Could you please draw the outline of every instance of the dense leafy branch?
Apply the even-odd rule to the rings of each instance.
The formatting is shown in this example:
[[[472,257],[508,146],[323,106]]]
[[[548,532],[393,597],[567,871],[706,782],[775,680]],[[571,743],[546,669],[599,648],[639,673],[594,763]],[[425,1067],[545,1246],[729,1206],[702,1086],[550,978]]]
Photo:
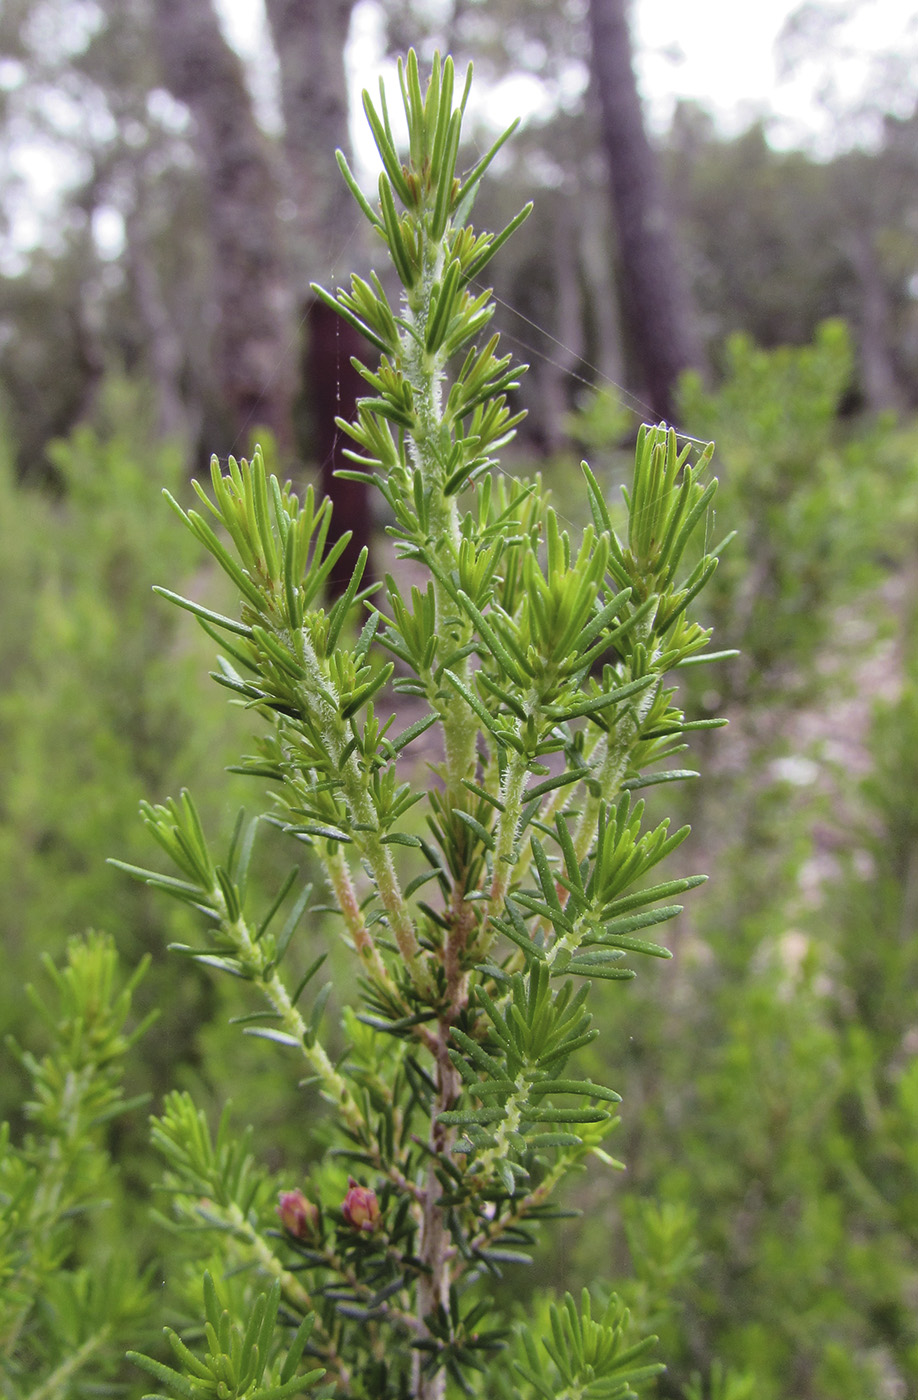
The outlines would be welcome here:
[[[219,1311],[214,1284],[204,1283],[210,1353],[203,1361],[174,1338],[184,1372],[144,1362],[176,1394],[192,1398],[220,1379],[228,1396],[291,1394],[300,1354],[318,1360],[335,1395],[440,1399],[450,1382],[478,1394],[505,1329],[484,1327],[480,1280],[529,1255],[557,1184],[590,1155],[609,1162],[599,1143],[613,1124],[617,1092],[580,1074],[575,1057],[596,1035],[587,1006],[592,979],[629,980],[636,955],[669,956],[643,932],[675,917],[698,876],[650,880],[689,832],[647,823],[635,790],[696,776],[669,763],[703,721],[686,720],[670,675],[702,654],[710,636],[689,614],[718,560],[696,540],[714,494],[707,448],[694,463],[670,429],[641,428],[621,540],[597,477],[583,465],[592,522],[576,545],[538,484],[506,479],[493,456],[513,435],[519,369],[486,332],[495,307],[476,281],[528,210],[496,236],[475,233],[469,221],[479,182],[507,134],[464,176],[456,168],[470,73],[457,103],[452,62],[436,60],[425,90],[413,52],[399,74],[410,142],[404,160],[394,141],[384,92],[363,102],[383,163],[375,206],[338,158],[358,205],[386,246],[402,289],[395,307],[376,274],[321,297],[368,337],[379,363],[356,365],[369,390],[347,432],[354,471],[383,494],[397,555],[422,582],[366,585],[362,558],[341,598],[327,609],[324,586],[342,546],[329,546],[329,506],[280,484],[260,457],[212,467],[210,491],[195,485],[205,513],[171,503],[241,596],[237,617],[160,590],[192,614],[223,649],[214,678],[264,722],[256,750],[239,768],[273,785],[267,821],[239,822],[226,862],[213,860],[190,795],[143,811],[175,874],[124,868],[204,915],[205,941],[176,952],[253,984],[267,1003],[242,1028],[305,1057],[310,1077],[335,1113],[336,1152],[316,1167],[308,1190],[281,1193],[281,1232],[270,1222],[265,1182],[245,1145],[210,1135],[190,1101],[173,1097],[155,1128],[178,1222],[221,1239],[229,1268],[248,1262],[271,1281],[268,1295],[251,1285],[246,1318]],[[346,1019],[350,1047],[336,1063],[319,1040],[328,984],[305,1015],[298,1007],[322,960],[291,982],[288,952],[312,898],[294,870],[266,909],[254,912],[247,872],[257,831],[266,824],[309,848],[323,872],[359,966],[361,1010]],[[615,1302],[598,1322],[569,1299],[554,1314],[546,1353],[524,1334],[520,1374],[540,1397],[624,1397],[652,1373]],[[286,1361],[266,1379],[274,1318],[297,1329]],[[418,786],[418,740],[431,729],[438,746],[428,790]],[[411,709],[384,722],[376,711],[395,691]]]
[[[121,1082],[125,1056],[152,1019],[128,1030],[133,992],[146,967],[142,965],[125,985],[118,987],[117,955],[110,938],[95,933],[68,945],[66,966],[59,968],[48,958],[43,962],[54,992],[47,1000],[29,987],[32,1005],[51,1038],[51,1048],[40,1058],[8,1041],[30,1082],[31,1094],[24,1107],[29,1129],[21,1143],[14,1142],[8,1123],[0,1131],[0,1373],[4,1395],[43,1400],[68,1393],[91,1369],[110,1372],[112,1344],[126,1341],[148,1310],[148,1281],[129,1258],[93,1257],[83,1236],[88,1219],[105,1208],[116,1184],[105,1133],[111,1121],[144,1101],[125,1099]]]

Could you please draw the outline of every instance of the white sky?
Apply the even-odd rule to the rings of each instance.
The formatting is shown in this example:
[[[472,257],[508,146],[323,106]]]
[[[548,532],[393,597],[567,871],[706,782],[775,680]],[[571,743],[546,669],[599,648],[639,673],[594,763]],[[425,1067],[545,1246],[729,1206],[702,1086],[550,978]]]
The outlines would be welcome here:
[[[646,97],[661,116],[668,117],[676,97],[694,98],[708,107],[728,130],[742,130],[761,114],[772,114],[771,140],[778,146],[812,144],[825,150],[833,145],[833,119],[817,96],[821,87],[841,105],[858,100],[869,78],[872,57],[901,50],[909,28],[914,26],[918,7],[909,0],[857,0],[853,5],[840,0],[820,0],[823,12],[853,12],[840,34],[839,52],[801,65],[793,79],[780,78],[775,44],[788,17],[802,7],[799,0],[695,0],[637,0],[635,11],[642,83]],[[665,55],[669,45],[682,56],[674,62]]]
[[[740,131],[761,115],[770,114],[770,137],[777,146],[807,145],[828,153],[837,138],[832,117],[817,97],[817,90],[831,88],[838,102],[854,101],[865,87],[871,55],[900,49],[908,26],[918,24],[918,0],[818,0],[822,12],[854,11],[844,30],[845,55],[837,55],[831,67],[818,61],[803,64],[793,80],[780,80],[775,45],[786,19],[802,5],[796,0],[635,0],[634,11],[640,82],[652,125],[664,128],[679,97],[703,102],[726,132]],[[361,0],[355,13],[350,50],[351,68],[356,87],[375,87],[380,67],[380,28],[378,11],[385,8],[385,0]],[[216,0],[229,34],[242,53],[270,62],[263,39],[263,0]],[[536,110],[543,100],[534,80],[507,83],[501,92],[494,124],[506,124],[513,116]],[[354,130],[359,144],[362,132]]]

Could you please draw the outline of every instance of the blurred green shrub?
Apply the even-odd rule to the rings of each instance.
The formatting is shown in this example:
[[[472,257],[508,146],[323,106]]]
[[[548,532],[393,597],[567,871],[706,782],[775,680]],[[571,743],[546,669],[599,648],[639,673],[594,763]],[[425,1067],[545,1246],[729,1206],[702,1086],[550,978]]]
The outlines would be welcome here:
[[[733,336],[726,345],[724,383],[714,391],[706,390],[696,374],[686,375],[681,392],[682,419],[692,433],[717,440],[721,479],[717,516],[738,532],[706,601],[718,623],[727,618],[741,655],[730,674],[738,697],[761,708],[776,701],[798,703],[822,684],[819,678],[839,625],[838,608],[854,603],[863,608],[867,592],[905,559],[918,517],[918,439],[914,422],[899,427],[892,416],[847,418],[843,412],[853,373],[853,349],[847,328],[840,321],[826,321],[811,346],[761,350],[747,336]]]
[[[610,1000],[604,1046],[628,1092],[621,1150],[631,1164],[617,1201],[603,1204],[572,1249],[606,1274],[610,1248],[624,1279],[618,1289],[638,1321],[661,1331],[670,1371],[655,1386],[669,1400],[845,1400],[918,1394],[918,1334],[913,1303],[918,1275],[918,816],[918,649],[912,615],[901,626],[902,692],[877,709],[870,776],[834,772],[834,846],[828,861],[813,826],[826,820],[828,801],[768,773],[788,716],[804,701],[818,712],[849,686],[878,634],[894,630],[879,585],[912,565],[917,507],[915,425],[840,417],[851,363],[845,330],[830,323],[810,348],[763,353],[741,338],[730,343],[727,382],[714,394],[689,379],[684,396],[686,426],[717,439],[722,479],[712,537],[739,529],[710,590],[712,622],[744,648],[727,697],[746,749],[732,786],[699,790],[696,827],[711,847],[729,848],[729,862],[696,918],[704,936],[685,926],[670,989],[651,975],[636,987],[625,1026]],[[158,501],[161,482],[182,494],[179,454],[150,446],[133,390],[111,385],[107,431],[81,430],[54,452],[65,490],[58,499],[15,485],[6,463],[0,493],[0,746],[0,935],[7,973],[0,983],[0,1023],[33,1045],[32,1009],[20,995],[44,948],[64,958],[66,937],[92,921],[115,933],[129,963],[181,933],[182,911],[149,904],[146,889],[111,877],[105,856],[142,859],[146,844],[134,816],[140,795],[165,793],[190,775],[212,827],[230,828],[235,811],[213,795],[214,749],[235,752],[224,702],[202,676],[212,648],[150,594],[151,583],[186,578],[184,592],[218,607],[210,574],[191,575],[192,549]],[[95,1133],[94,1157],[73,1176],[60,1215],[48,1224],[48,1251],[43,1311],[31,1307],[42,1285],[16,1254],[11,1202],[29,1202],[28,1173],[46,1147],[35,1112],[26,1144],[17,1105],[48,1061],[18,1059],[19,1072],[0,1074],[0,1117],[14,1116],[0,1168],[0,1264],[26,1304],[17,1344],[3,1393],[71,1394],[48,1365],[47,1326],[54,1324],[75,1357],[95,1335],[105,1254],[137,1211],[112,1173],[109,1148],[125,1148],[120,1118]],[[166,1016],[148,1037],[138,1076],[151,1087],[190,1080],[201,1043],[233,1080],[239,1121],[263,1121],[290,1098],[277,1071],[243,1072],[221,1023],[234,1006],[207,994],[186,963],[166,963],[148,976]],[[90,1186],[115,1202],[103,1230],[85,1228]],[[613,465],[620,415],[605,449],[597,409],[590,457]],[[117,1286],[136,1338],[144,1290]],[[148,1171],[130,1137],[127,1186],[134,1194]],[[298,1126],[272,1122],[271,1141],[282,1146]],[[803,897],[801,877],[822,862],[820,882]]]
[[[136,997],[140,1010],[158,1005],[162,1013],[130,1065],[131,1091],[160,1096],[166,1086],[193,1084],[199,1102],[211,1106],[225,1098],[225,1075],[258,1128],[271,1119],[273,1142],[299,1140],[298,1126],[279,1114],[298,1077],[283,1060],[251,1069],[228,1018],[238,1007],[234,987],[218,988],[196,968],[177,964],[165,951],[170,940],[189,936],[189,916],[151,899],[145,887],[115,876],[106,861],[113,853],[135,861],[147,850],[136,812],[142,795],[160,796],[191,776],[212,829],[228,835],[247,786],[219,769],[236,755],[246,719],[233,714],[206,675],[213,648],[152,592],[153,584],[179,580],[193,596],[221,606],[220,585],[162,503],[163,486],[184,497],[186,463],[178,447],[157,443],[143,386],[112,380],[104,386],[94,422],[51,446],[58,482],[56,492],[15,481],[10,450],[0,460],[0,790],[0,1030],[9,1040],[42,1052],[33,1003],[22,995],[23,985],[40,980],[42,959],[69,969],[54,975],[58,989],[96,969],[99,994],[111,992],[111,946],[99,935],[85,945],[70,941],[91,925],[115,939],[127,967],[154,957]],[[82,1393],[84,1364],[94,1383],[119,1370],[123,1321],[136,1342],[145,1293],[135,1278],[138,1265],[154,1259],[147,1184],[159,1169],[150,1159],[145,1114],[89,1115],[86,1154],[71,1162],[58,1128],[37,1131],[35,1095],[49,1064],[79,1084],[91,1074],[90,1061],[64,1065],[76,1042],[54,1046],[45,1030],[50,1059],[28,1059],[0,1041],[0,1123],[8,1119],[0,1175],[0,1353],[8,1361],[0,1393],[55,1397]],[[66,1178],[56,1203],[32,1196],[29,1180],[41,1178],[49,1152]],[[39,1232],[48,1250],[28,1259],[16,1243]],[[219,1091],[202,1066],[207,1057],[222,1068]],[[117,1066],[112,1058],[94,1089],[100,1091]],[[58,1367],[69,1348],[74,1362],[65,1375]]]
[[[160,495],[164,484],[181,498],[186,492],[184,456],[178,447],[157,443],[143,386],[113,380],[104,387],[94,427],[84,426],[50,448],[62,487],[59,495],[14,482],[10,457],[0,461],[0,748],[0,938],[5,974],[0,984],[0,1026],[21,1039],[30,1014],[20,990],[35,974],[42,951],[59,959],[69,937],[92,925],[112,933],[128,966],[153,951],[155,962],[140,994],[142,1005],[161,1004],[165,1013],[146,1043],[140,1074],[152,1092],[198,1077],[202,1038],[233,1067],[237,1037],[224,1030],[235,999],[191,968],[180,977],[164,951],[169,940],[189,934],[185,911],[165,909],[142,887],[114,876],[105,861],[114,853],[129,861],[141,859],[146,845],[135,814],[143,795],[161,796],[193,777],[202,809],[215,830],[228,834],[247,790],[243,781],[219,772],[235,755],[247,721],[228,708],[206,675],[213,649],[152,592],[153,584],[180,579],[193,596],[221,605],[220,582],[195,556],[194,543],[176,530]],[[0,1073],[0,1121],[14,1113],[24,1085],[16,1073]],[[268,1106],[262,1089],[252,1095]]]
[[[107,1126],[139,1104],[125,1099],[122,1087],[123,1061],[146,1026],[130,1025],[132,994],[146,967],[142,962],[129,982],[119,986],[116,952],[110,938],[90,934],[85,940],[70,940],[62,969],[45,957],[46,982],[52,980],[53,992],[44,998],[32,990],[30,1006],[44,1024],[48,1050],[40,1057],[29,1048],[12,1046],[30,1085],[24,1109],[30,1128],[20,1142],[12,1142],[8,1123],[0,1129],[0,1390],[6,1400],[53,1400],[82,1393],[87,1378],[109,1385],[121,1368],[124,1344],[145,1324],[150,1305],[150,1278],[139,1269],[137,1252],[125,1247],[130,1234],[122,1184],[107,1141]]]
[[[657,1389],[672,1400],[851,1400],[918,1395],[918,1334],[913,1307],[918,1270],[918,1015],[918,770],[918,643],[911,597],[918,515],[918,436],[914,422],[845,416],[852,348],[844,326],[827,322],[811,347],[762,351],[742,336],[729,341],[724,383],[712,392],[691,376],[683,387],[683,426],[717,442],[720,486],[711,537],[738,531],[705,597],[708,621],[743,650],[702,705],[730,713],[733,736],[722,746],[727,769],[688,793],[685,812],[719,877],[700,897],[676,947],[680,980],[647,979],[635,990],[642,1010],[604,1044],[627,1068],[621,1153],[630,1164],[616,1197],[575,1246],[580,1268],[611,1248],[627,1283],[616,1287],[639,1315],[647,1248],[614,1223],[652,1209],[690,1213],[699,1267],[674,1282],[669,1317],[653,1322],[665,1339],[669,1369]],[[614,433],[596,448],[614,479],[619,427],[610,412]],[[826,743],[827,715],[840,715],[842,745]],[[594,406],[586,424],[594,439],[604,417]]]

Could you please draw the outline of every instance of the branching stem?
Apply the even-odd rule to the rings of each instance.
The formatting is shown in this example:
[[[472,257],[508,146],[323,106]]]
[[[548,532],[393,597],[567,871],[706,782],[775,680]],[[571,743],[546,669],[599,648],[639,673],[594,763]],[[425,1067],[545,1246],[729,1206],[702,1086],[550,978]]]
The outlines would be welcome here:
[[[354,886],[350,868],[340,845],[323,851],[323,859],[337,904],[365,970],[373,980],[391,994],[395,994],[396,990],[388,971],[376,947],[375,942],[363,916]]]

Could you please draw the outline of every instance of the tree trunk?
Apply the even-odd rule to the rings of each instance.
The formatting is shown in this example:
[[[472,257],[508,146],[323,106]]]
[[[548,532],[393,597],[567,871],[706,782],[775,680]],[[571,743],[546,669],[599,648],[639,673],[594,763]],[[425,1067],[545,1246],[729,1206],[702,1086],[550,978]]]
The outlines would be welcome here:
[[[181,338],[173,322],[163,296],[155,263],[150,251],[143,209],[136,204],[126,219],[126,260],[133,288],[137,311],[143,327],[149,374],[156,395],[158,432],[165,438],[190,443],[193,437],[188,413],[180,392],[183,357]],[[143,197],[138,189],[137,201]]]
[[[336,415],[348,420],[355,416],[357,398],[367,387],[351,366],[350,356],[365,357],[366,349],[363,338],[323,303],[313,298],[307,323],[309,331],[304,358],[306,382],[312,409],[312,446],[319,468],[322,490],[332,500],[333,520],[330,538],[336,539],[348,529],[353,533],[329,577],[329,589],[332,596],[339,596],[345,591],[362,548],[371,546],[372,520],[370,489],[365,484],[338,478],[334,474],[338,467],[350,465],[341,453],[349,441],[335,423]],[[368,562],[367,581],[373,576]]]
[[[564,427],[566,416],[571,406],[568,396],[572,377],[577,376],[584,359],[584,342],[578,258],[578,231],[575,221],[577,190],[571,180],[562,189],[554,207],[552,248],[555,332],[547,354],[538,367],[539,405],[546,450],[557,452],[566,441]]]
[[[266,8],[279,67],[284,128],[283,142],[288,178],[285,192],[296,208],[290,211],[291,243],[297,274],[304,279],[299,292],[305,294],[309,280],[325,279],[344,255],[348,268],[354,265],[353,249],[344,246],[363,221],[342,178],[335,159],[336,148],[349,152],[348,98],[344,56],[354,0],[267,0]]]
[[[600,378],[599,382],[621,387],[624,377],[620,315],[608,245],[609,231],[607,195],[591,183],[582,183],[579,194],[581,205],[578,233],[583,273],[589,301],[588,318],[595,347],[589,357]]]
[[[901,407],[901,399],[890,349],[894,339],[891,332],[888,299],[872,237],[867,229],[856,226],[846,239],[846,245],[855,274],[859,293],[859,360],[861,387],[868,408],[875,412]]]
[[[656,416],[672,423],[674,417],[676,380],[683,369],[699,364],[700,356],[681,269],[678,263],[657,158],[647,138],[633,65],[625,0],[589,0],[593,69],[600,107],[602,140],[609,168],[612,199],[622,271],[622,309],[626,328],[643,376],[642,392]]]
[[[289,349],[285,339],[288,291],[279,238],[276,189],[267,144],[257,124],[240,60],[224,39],[211,0],[154,0],[153,9],[165,85],[191,112],[195,122],[195,139],[206,182],[214,248],[216,290],[219,314],[219,371],[236,438],[244,448],[247,436],[261,424],[273,431],[282,449],[289,447],[291,431]]]
[[[349,529],[353,535],[329,581],[332,593],[343,592],[363,547],[370,548],[372,532],[371,498],[366,485],[339,480],[334,473],[347,462],[340,453],[347,442],[335,425],[335,417],[353,418],[357,398],[366,388],[351,364],[352,355],[365,360],[368,349],[361,337],[313,297],[308,289],[313,280],[327,285],[345,262],[350,269],[363,263],[365,224],[341,175],[334,155],[337,148],[349,154],[348,102],[344,55],[354,0],[267,0],[267,14],[279,63],[288,195],[295,207],[290,212],[290,248],[306,343],[299,358],[305,369],[305,393],[310,429],[309,440],[301,444],[304,456],[318,461],[322,488],[333,502],[333,538]]]

